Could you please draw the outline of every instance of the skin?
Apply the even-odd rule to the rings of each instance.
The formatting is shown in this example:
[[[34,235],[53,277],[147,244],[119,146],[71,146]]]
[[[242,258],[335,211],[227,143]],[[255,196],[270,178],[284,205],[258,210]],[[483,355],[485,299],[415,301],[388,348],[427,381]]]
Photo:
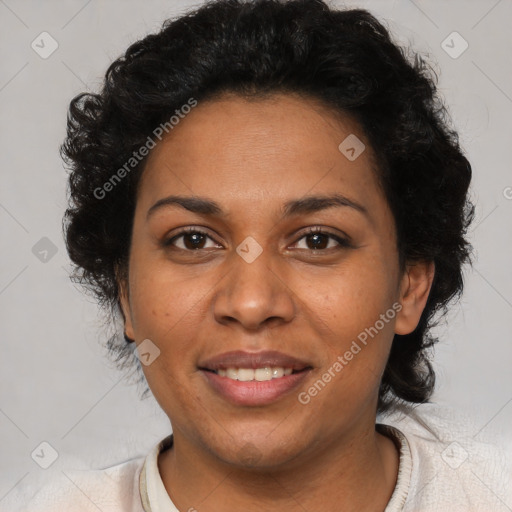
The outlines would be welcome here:
[[[138,343],[148,338],[160,349],[160,355],[143,370],[151,390],[173,425],[174,446],[158,456],[159,469],[166,489],[179,510],[222,511],[384,510],[395,486],[398,469],[398,451],[391,440],[375,431],[378,390],[395,332],[403,335],[415,329],[427,300],[434,273],[433,263],[421,262],[399,269],[394,219],[378,182],[370,146],[358,124],[347,116],[339,116],[312,99],[280,94],[252,101],[228,94],[200,104],[150,153],[138,189],[127,282],[119,281],[126,334]],[[278,350],[308,361],[313,368],[300,388],[267,405],[239,407],[230,403],[213,391],[198,368],[199,361],[237,348],[246,351]],[[306,405],[299,403],[297,394],[310,388],[350,346],[357,336],[398,302],[403,309]],[[366,214],[346,205],[282,219],[283,203],[306,196],[339,193],[366,208]],[[225,210],[226,216],[195,214],[176,205],[161,207],[148,217],[150,206],[170,194],[212,198]],[[355,161],[349,161],[337,147],[350,134],[356,134],[367,148]],[[248,235],[254,238],[264,251],[251,264],[242,259],[235,250]],[[317,226],[335,236],[350,237],[351,247],[339,246],[334,238],[309,236],[305,228]],[[188,235],[173,240],[174,245],[163,245],[186,226],[199,227],[209,235],[195,240]]]

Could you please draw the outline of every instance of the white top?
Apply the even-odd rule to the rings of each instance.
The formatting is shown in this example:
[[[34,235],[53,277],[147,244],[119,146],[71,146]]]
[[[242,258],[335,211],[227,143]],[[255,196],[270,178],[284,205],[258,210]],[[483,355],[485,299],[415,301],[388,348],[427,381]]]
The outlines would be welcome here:
[[[400,452],[398,479],[393,494],[384,512],[498,512],[512,512],[512,439],[491,435],[489,427],[460,418],[459,412],[429,404],[425,404],[411,409],[396,410],[388,415],[377,418],[377,429],[394,440]],[[23,501],[4,509],[5,501],[0,502],[0,512],[53,512],[60,509],[70,512],[187,512],[178,510],[167,493],[159,473],[157,461],[158,454],[172,444],[172,434],[155,445],[146,457],[139,457],[102,470],[88,471],[66,471],[66,476],[44,487],[29,500],[25,497]]]
[[[156,446],[151,451],[146,458],[141,471],[140,482],[140,493],[144,512],[179,512],[173,503],[168,494],[158,471],[157,459],[159,452],[172,445],[172,435],[163,440]],[[411,451],[408,442],[402,433],[393,427],[385,425],[378,426],[380,432],[393,438],[398,445],[400,451],[399,472],[396,486],[392,496],[384,512],[398,512],[403,510],[403,506],[407,497],[411,477],[412,463]],[[192,506],[190,510],[195,510]]]

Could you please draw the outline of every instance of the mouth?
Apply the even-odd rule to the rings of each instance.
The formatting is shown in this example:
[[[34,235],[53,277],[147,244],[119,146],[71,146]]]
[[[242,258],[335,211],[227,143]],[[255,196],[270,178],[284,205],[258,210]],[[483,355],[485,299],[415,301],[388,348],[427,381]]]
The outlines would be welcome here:
[[[201,370],[213,373],[221,377],[242,382],[250,382],[254,381],[261,382],[268,381],[303,372],[313,368],[311,366],[307,366],[301,369],[296,369],[289,367],[263,367],[254,369],[252,368],[237,368],[233,367],[225,368],[220,368],[216,370],[205,368],[199,368]]]
[[[254,353],[239,351],[235,351],[218,355],[199,364],[198,368],[204,376],[209,388],[216,394],[234,405],[242,406],[259,406],[272,403],[290,393],[299,386],[313,369],[312,365],[289,355],[273,351]]]

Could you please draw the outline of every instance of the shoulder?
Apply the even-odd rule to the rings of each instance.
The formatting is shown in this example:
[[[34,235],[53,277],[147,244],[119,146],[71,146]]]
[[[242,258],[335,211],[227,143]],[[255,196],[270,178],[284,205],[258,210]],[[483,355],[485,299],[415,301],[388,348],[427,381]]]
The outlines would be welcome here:
[[[407,407],[396,409],[388,415],[380,417],[378,422],[395,427],[404,435],[410,449],[412,461],[412,469],[409,489],[403,512],[411,510],[434,511],[450,505],[450,512],[468,512],[485,510],[508,511],[512,505],[512,438],[502,432],[493,430],[483,418],[479,418],[474,414],[460,412],[451,408],[434,404],[425,404],[411,408]]]
[[[26,501],[13,511],[46,512],[54,512],[59,509],[68,512],[96,512],[100,511],[105,512],[143,512],[139,489],[139,478],[141,469],[144,463],[145,457],[138,457],[104,469],[94,470],[72,470],[62,471],[60,476],[45,485]]]

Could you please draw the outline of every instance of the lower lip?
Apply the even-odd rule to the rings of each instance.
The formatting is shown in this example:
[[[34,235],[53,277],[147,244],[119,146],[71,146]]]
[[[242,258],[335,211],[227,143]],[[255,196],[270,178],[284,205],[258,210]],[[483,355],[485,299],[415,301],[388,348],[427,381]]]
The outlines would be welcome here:
[[[276,401],[280,398],[299,386],[309,374],[311,370],[306,370],[278,378],[267,381],[240,381],[220,376],[213,372],[202,370],[201,371],[213,389],[233,404],[245,406],[252,406],[265,405]]]

